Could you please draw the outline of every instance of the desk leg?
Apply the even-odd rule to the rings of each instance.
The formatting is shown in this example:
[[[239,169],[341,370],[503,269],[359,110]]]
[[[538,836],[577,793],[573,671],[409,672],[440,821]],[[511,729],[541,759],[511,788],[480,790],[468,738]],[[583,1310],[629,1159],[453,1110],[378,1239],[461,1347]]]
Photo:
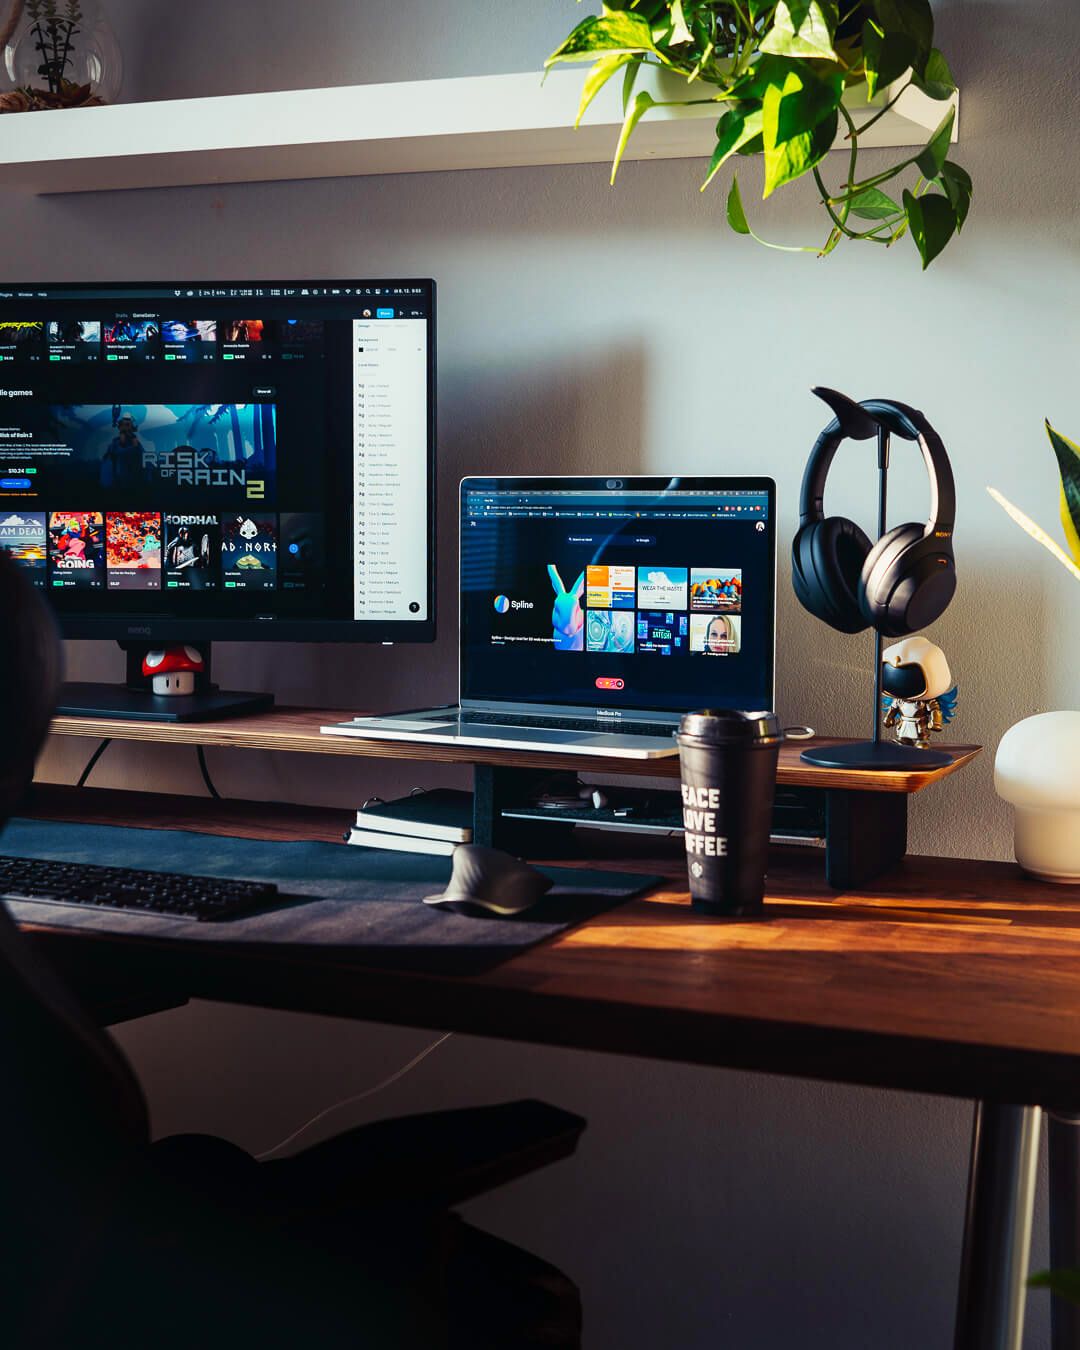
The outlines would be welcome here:
[[[1052,1269],[1080,1268],[1080,1115],[1047,1111],[1049,1175],[1050,1263]],[[1052,1350],[1080,1350],[1080,1308],[1055,1295],[1051,1295]]]
[[[574,826],[544,821],[533,824],[526,820],[504,819],[501,813],[504,808],[530,802],[544,782],[551,779],[551,773],[508,767],[479,764],[474,767],[473,843],[498,848],[521,857],[555,856],[568,847],[573,838]]]
[[[1021,1346],[1028,1271],[1041,1113],[1039,1108],[979,1102],[975,1108],[954,1350],[1020,1350]]]

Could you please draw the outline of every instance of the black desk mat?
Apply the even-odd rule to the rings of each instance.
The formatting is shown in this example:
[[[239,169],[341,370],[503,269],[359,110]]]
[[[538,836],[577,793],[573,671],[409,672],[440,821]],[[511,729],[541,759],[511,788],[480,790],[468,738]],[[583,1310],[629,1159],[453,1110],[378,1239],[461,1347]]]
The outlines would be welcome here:
[[[340,961],[345,952],[360,965],[456,975],[481,972],[661,882],[661,877],[585,869],[541,868],[556,885],[533,909],[513,919],[471,918],[420,903],[423,897],[443,890],[450,875],[450,859],[325,843],[266,841],[173,830],[146,829],[15,819],[0,834],[0,854],[275,882],[286,902],[273,909],[222,924],[192,922],[151,915],[17,901],[7,906],[16,921],[118,936],[198,944],[212,943],[244,948],[299,946],[306,958],[321,953]]]

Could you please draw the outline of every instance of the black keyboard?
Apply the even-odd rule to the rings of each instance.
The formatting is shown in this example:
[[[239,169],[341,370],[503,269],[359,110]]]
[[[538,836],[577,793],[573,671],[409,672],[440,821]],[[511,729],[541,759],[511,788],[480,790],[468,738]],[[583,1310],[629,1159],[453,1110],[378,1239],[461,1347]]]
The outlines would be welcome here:
[[[500,717],[485,713],[473,713],[461,712],[460,722],[480,726],[554,729],[597,734],[608,733],[649,736],[664,738],[674,734],[677,728],[671,724],[625,721],[618,719],[605,720],[540,716]]]
[[[279,896],[276,885],[269,883],[183,875],[79,863],[0,856],[0,901],[26,901],[155,914],[176,919],[215,922],[231,920],[267,906]]]

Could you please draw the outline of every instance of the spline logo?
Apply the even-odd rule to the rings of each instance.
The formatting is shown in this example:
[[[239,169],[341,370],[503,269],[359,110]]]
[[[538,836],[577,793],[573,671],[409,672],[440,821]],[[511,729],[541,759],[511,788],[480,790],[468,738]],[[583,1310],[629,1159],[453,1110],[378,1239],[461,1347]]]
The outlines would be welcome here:
[[[509,599],[506,595],[500,594],[495,597],[494,604],[495,611],[500,614],[504,614],[508,612],[510,605]]]

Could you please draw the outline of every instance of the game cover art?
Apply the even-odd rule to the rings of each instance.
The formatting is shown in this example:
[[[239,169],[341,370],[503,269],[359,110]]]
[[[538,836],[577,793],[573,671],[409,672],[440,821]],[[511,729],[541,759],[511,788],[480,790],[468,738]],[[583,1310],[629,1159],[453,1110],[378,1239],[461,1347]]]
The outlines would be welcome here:
[[[107,512],[106,517],[106,561],[108,589],[144,590],[160,588],[161,579],[161,517],[158,512]]]
[[[166,589],[193,590],[213,589],[217,587],[220,573],[221,545],[221,530],[218,518],[214,515],[194,514],[166,514],[165,521],[164,575]]]
[[[101,321],[63,320],[52,320],[46,324],[46,338],[49,350],[49,359],[60,363],[96,361],[101,353]]]
[[[277,522],[275,517],[262,514],[252,515],[225,516],[222,521],[222,568],[223,584],[226,589],[257,590],[275,589],[277,569]]]
[[[46,517],[44,512],[5,512],[0,509],[0,552],[5,553],[17,563],[36,586],[44,586],[46,565]]]
[[[44,332],[44,321],[25,321],[3,320],[0,323],[0,361],[36,359],[40,356]]]
[[[164,361],[196,362],[215,360],[217,343],[217,320],[195,320],[163,319],[161,326]]]
[[[100,589],[104,587],[104,528],[102,512],[53,512],[49,514],[48,533],[48,557],[50,580],[53,587],[88,589]]]
[[[51,440],[71,447],[72,459],[62,465],[64,487],[107,492],[114,502],[139,506],[147,502],[179,510],[194,501],[241,507],[246,502],[272,498],[276,484],[276,410],[273,403],[251,404],[138,404],[51,406]]]

